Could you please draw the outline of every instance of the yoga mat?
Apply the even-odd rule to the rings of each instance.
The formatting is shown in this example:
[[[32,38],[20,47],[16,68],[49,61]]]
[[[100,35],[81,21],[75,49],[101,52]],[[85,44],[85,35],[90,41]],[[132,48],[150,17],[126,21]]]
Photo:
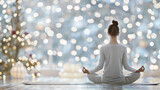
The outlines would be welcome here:
[[[26,81],[21,82],[26,85],[95,85],[95,83],[81,83],[71,82],[73,83],[65,82],[36,82]],[[128,85],[156,85],[160,84],[160,83],[135,83],[131,84]],[[104,84],[104,83],[103,82],[103,84]]]
[[[21,82],[26,85],[94,85],[94,83],[79,83],[71,82],[73,83],[65,82],[36,82],[26,81]]]

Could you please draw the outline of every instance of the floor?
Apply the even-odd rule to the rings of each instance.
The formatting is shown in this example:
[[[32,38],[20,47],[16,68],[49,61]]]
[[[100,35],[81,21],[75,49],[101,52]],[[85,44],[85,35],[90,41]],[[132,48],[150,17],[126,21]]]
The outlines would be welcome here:
[[[6,80],[5,82],[2,80],[0,80],[0,90],[160,90],[160,85],[142,85],[136,84],[124,85],[117,85],[101,84],[94,84],[89,81],[86,77],[79,79],[63,79],[51,77],[39,77],[41,78],[33,79],[30,81],[37,82],[42,81],[47,82],[51,82],[55,83],[60,82],[65,82],[66,84],[63,83],[63,85],[58,84],[50,85],[24,85],[22,82],[22,80]],[[149,77],[145,78],[142,78],[135,82],[138,83],[155,83],[160,82],[160,78],[156,77],[152,78],[154,77]],[[68,82],[72,82],[72,84],[70,83],[66,83]]]

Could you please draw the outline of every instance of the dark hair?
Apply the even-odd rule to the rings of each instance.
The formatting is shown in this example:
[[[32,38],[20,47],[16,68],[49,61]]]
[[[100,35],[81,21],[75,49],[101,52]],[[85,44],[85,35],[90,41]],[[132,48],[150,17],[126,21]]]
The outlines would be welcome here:
[[[114,20],[112,20],[112,24],[110,25],[108,29],[108,33],[112,36],[114,36],[118,35],[119,31],[118,22]]]

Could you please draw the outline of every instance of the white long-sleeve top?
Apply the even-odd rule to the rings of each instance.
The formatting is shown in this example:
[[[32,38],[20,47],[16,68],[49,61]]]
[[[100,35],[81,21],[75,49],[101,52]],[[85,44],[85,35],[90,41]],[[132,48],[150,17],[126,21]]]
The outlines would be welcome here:
[[[127,56],[127,51],[126,47],[120,44],[105,44],[107,45],[103,45],[100,50],[99,61],[98,65],[93,69],[88,71],[90,72],[88,73],[94,73],[102,69],[103,68],[104,68],[103,73],[103,75],[102,76],[105,81],[110,80],[118,79],[118,80],[123,77],[124,77],[123,72],[123,67],[127,70],[132,72],[136,72],[136,69],[133,68],[129,66]]]

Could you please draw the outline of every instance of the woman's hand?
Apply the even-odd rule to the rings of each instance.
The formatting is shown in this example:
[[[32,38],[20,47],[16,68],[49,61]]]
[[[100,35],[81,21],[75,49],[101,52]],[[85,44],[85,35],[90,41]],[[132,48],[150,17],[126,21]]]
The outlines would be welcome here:
[[[82,72],[85,73],[89,74],[89,71],[84,67],[83,66]]]
[[[144,72],[145,69],[143,65],[141,68],[136,71],[136,73],[143,72]]]

